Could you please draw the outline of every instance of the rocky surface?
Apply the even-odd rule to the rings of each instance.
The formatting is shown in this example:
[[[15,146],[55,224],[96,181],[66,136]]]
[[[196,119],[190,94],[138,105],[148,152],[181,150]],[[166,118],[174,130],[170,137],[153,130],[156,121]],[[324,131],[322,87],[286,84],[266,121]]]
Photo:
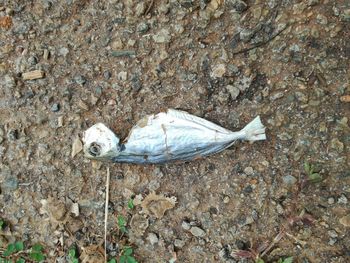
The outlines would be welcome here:
[[[241,262],[248,262],[235,252],[271,242],[280,232],[284,234],[262,257],[268,263],[292,255],[297,262],[350,262],[349,216],[350,180],[349,166],[350,70],[350,4],[347,0],[263,1],[238,0],[164,1],[133,1],[127,0],[85,1],[4,1],[0,3],[0,86],[0,217],[8,223],[7,230],[12,233],[5,242],[21,238],[26,244],[43,243],[49,262],[63,262],[69,247],[74,243],[84,257],[103,243],[106,166],[110,166],[111,176],[110,188],[108,252],[110,256],[118,256],[123,245],[133,246],[138,262]],[[96,122],[103,122],[124,138],[133,124],[147,114],[155,113],[167,108],[179,108],[212,121],[232,130],[240,129],[258,114],[267,128],[267,141],[252,144],[240,142],[230,149],[211,157],[187,163],[143,166],[93,162],[82,157],[80,137],[83,131]],[[169,197],[176,196],[177,204],[160,218],[143,213],[139,205],[129,210],[128,201],[136,195],[146,196],[153,191]],[[309,183],[306,179],[312,176],[303,169],[306,162],[313,164],[322,181]],[[121,235],[116,223],[119,215],[125,216],[129,232]],[[24,73],[39,70],[42,75],[33,79],[24,79]]]

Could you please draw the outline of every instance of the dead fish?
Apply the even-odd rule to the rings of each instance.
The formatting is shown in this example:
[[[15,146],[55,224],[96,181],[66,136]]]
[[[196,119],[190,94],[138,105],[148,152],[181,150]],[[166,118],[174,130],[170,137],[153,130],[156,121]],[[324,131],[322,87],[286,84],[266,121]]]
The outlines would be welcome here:
[[[122,162],[142,164],[156,164],[177,161],[188,161],[217,153],[231,146],[235,141],[240,140],[257,141],[266,139],[265,128],[261,122],[259,115],[241,130],[236,132],[230,131],[211,122],[183,111],[170,109],[165,112],[147,116],[140,120],[131,130],[128,136],[122,143],[114,132],[101,123],[97,123],[85,131],[83,136],[84,148],[84,153],[87,158],[102,160],[108,160],[114,162]]]

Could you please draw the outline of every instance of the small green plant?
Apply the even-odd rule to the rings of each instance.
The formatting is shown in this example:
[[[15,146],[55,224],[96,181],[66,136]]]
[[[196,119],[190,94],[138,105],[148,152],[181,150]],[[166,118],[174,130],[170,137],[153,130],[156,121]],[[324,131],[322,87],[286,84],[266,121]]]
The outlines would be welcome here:
[[[36,245],[33,245],[30,251],[29,256],[30,259],[36,262],[40,262],[44,260],[45,258],[45,256],[42,251],[43,249],[42,245],[38,244],[34,244]]]
[[[123,248],[122,253],[119,260],[120,263],[138,263],[136,259],[133,256],[133,249],[129,246],[127,246]]]
[[[133,209],[134,207],[133,199],[131,197],[128,201],[128,207],[129,209]]]
[[[0,218],[0,230],[2,230],[5,226],[5,221],[4,220]]]
[[[109,263],[117,263],[116,259],[112,259],[107,262]]]
[[[293,257],[287,257],[289,258],[281,259],[281,257],[278,261],[278,263],[293,263]]]
[[[7,248],[6,249],[3,254],[4,257],[8,257],[14,254],[23,250],[24,250],[24,245],[22,241],[16,241],[18,242],[8,244]]]
[[[127,233],[127,229],[126,227],[127,223],[125,217],[121,215],[119,215],[117,219],[117,221],[118,227],[123,234],[126,233]]]
[[[321,175],[317,172],[315,170],[315,166],[311,164],[306,161],[304,164],[304,169],[307,176],[307,180],[312,183],[317,183],[322,181],[323,179]]]
[[[75,246],[74,246],[70,248],[68,252],[68,256],[69,260],[70,263],[78,263],[79,261],[78,254],[77,250]]]

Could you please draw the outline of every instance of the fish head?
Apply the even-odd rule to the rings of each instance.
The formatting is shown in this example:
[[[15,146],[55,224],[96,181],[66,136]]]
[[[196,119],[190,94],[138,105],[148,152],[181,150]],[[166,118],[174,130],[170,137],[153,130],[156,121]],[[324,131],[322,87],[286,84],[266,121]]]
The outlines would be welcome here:
[[[107,160],[112,158],[118,156],[120,152],[119,139],[108,127],[101,123],[97,123],[85,131],[83,137],[83,141],[84,145],[83,149],[86,157],[92,159]]]

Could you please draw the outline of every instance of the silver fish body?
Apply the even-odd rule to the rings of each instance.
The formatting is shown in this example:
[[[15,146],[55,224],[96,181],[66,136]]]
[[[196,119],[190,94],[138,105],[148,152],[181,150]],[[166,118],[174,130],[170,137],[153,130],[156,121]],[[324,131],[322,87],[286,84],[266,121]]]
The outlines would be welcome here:
[[[114,162],[123,162],[144,164],[149,163],[163,163],[175,161],[187,161],[217,153],[229,147],[237,140],[246,140],[253,141],[266,139],[265,133],[265,129],[260,120],[259,116],[240,131],[233,132],[204,119],[195,116],[182,111],[170,109],[155,115],[147,116],[141,120],[133,127],[125,141],[121,144],[118,137],[104,125],[100,123],[96,124],[84,132],[84,153],[89,158],[104,160],[110,160]]]

